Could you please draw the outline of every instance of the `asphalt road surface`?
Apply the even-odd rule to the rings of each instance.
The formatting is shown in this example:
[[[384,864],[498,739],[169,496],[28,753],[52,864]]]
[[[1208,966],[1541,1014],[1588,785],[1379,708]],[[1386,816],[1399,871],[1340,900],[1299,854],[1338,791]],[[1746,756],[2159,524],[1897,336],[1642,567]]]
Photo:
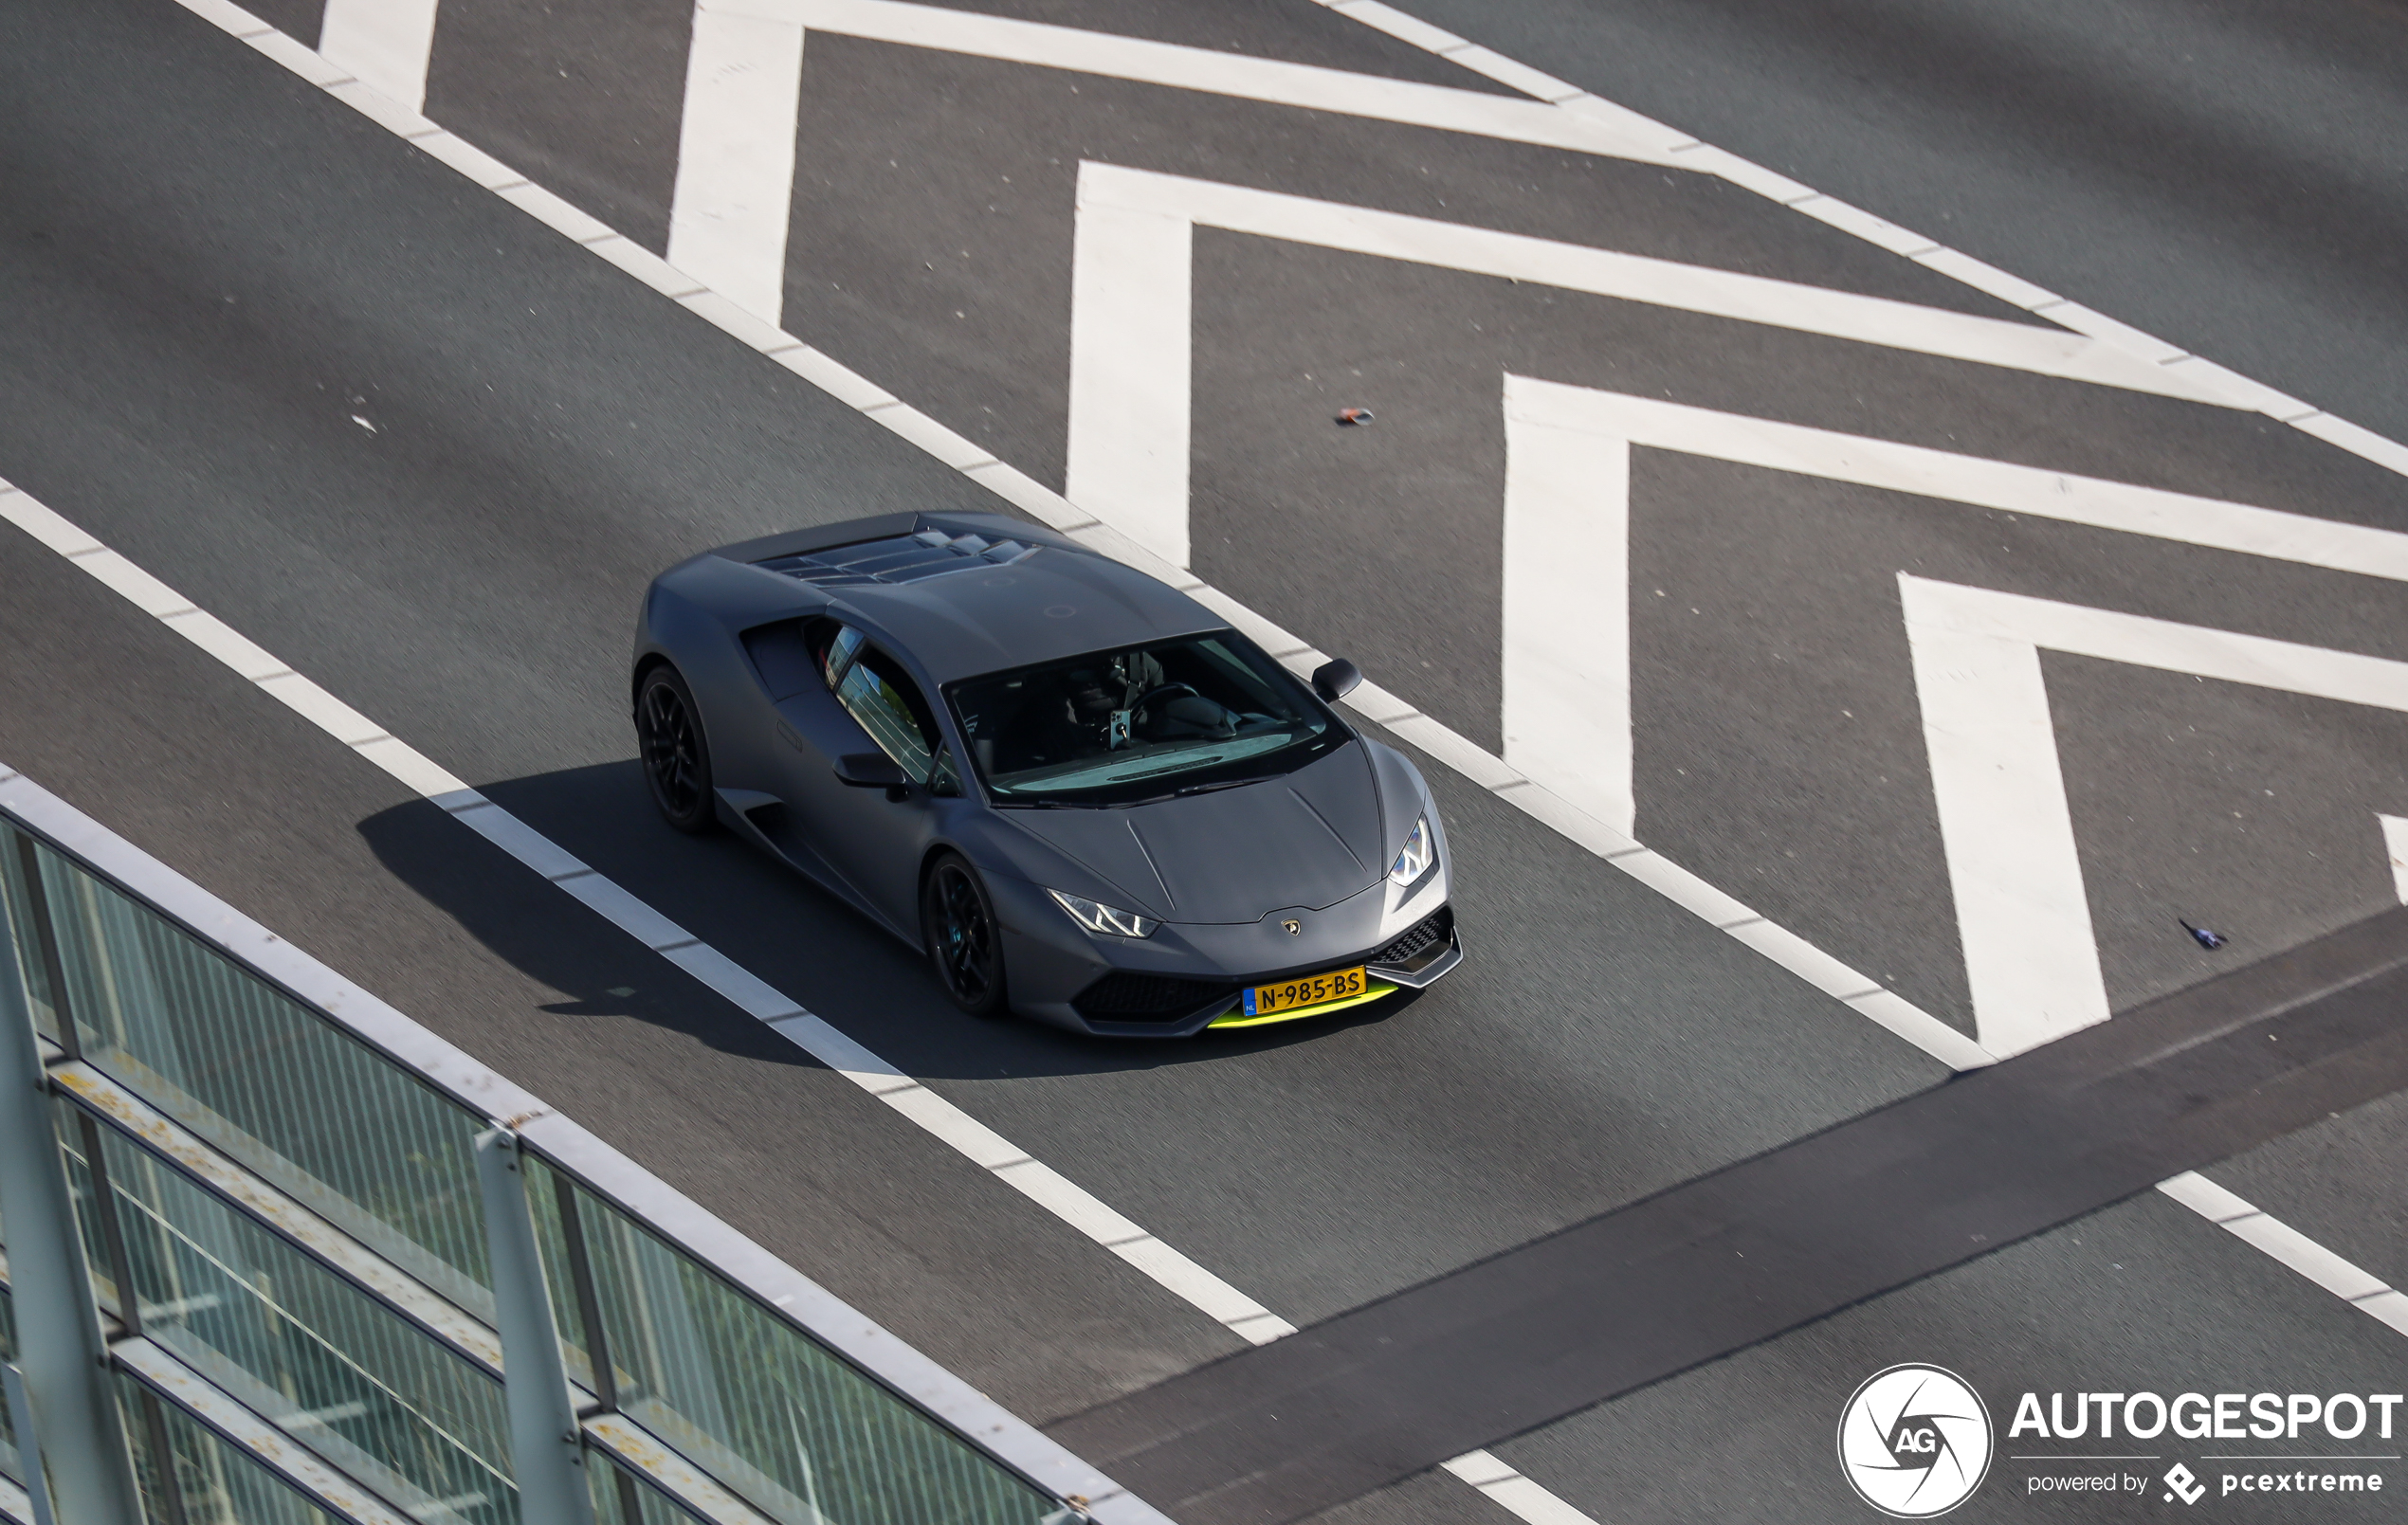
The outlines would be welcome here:
[[[25,2],[0,19],[0,471],[934,1089],[1297,1324],[1335,1316],[1929,1089],[1945,1068],[1487,792],[1426,760],[1450,823],[1471,958],[1430,994],[1364,1019],[1172,1047],[1097,1044],[1018,1026],[965,1027],[909,953],[729,842],[679,839],[652,816],[630,760],[622,664],[635,597],[660,567],[706,545],[892,507],[996,508],[980,488],[170,4]],[[1236,1336],[864,1097],[38,546],[0,533],[0,756],[557,1105],[1029,1419],[1060,1420],[1246,1348]],[[1191,537],[1196,572],[1492,751],[1506,747],[1505,374],[2385,529],[2408,529],[2399,477],[2257,416],[2210,404],[1210,227],[1195,238]],[[2408,662],[2397,582],[1658,448],[1632,461],[1628,562],[1577,533],[1548,545],[1628,578],[1635,828],[1640,839],[1968,1034],[1978,1032],[1898,575]],[[1713,179],[1591,154],[816,32],[805,49],[791,233],[777,281],[785,327],[1057,489],[1068,476],[1071,276],[1079,164],[1094,161],[1705,266],[2037,328],[2022,312]],[[1943,184],[1905,107],[1940,85],[1907,64],[1982,53],[1860,9],[1875,86],[1846,97],[1787,21],[1730,9],[1670,24],[1530,4],[1505,17],[1430,16],[2381,429],[2393,287],[2362,151],[2330,148],[2308,83],[2218,115],[2220,158],[2279,179],[2277,151],[2327,167],[2318,219],[2288,245],[2247,187],[2159,174],[2180,214],[2117,189],[2141,169],[2063,150],[2047,94],[1960,83],[1965,159],[2013,167]],[[2031,1390],[2371,1391],[2398,1388],[2400,1335],[2165,1198],[2146,1193],[1493,1447],[1596,1520],[1854,1518],[1830,1440],[1849,1390],[1893,1361],[1937,1361],[1993,1396]],[[2378,816],[2408,814],[2408,718],[2384,707],[2049,650],[2040,662],[2107,1000],[2120,1011],[2396,904]],[[669,248],[688,10],[650,2],[564,21],[541,7],[451,0],[436,30],[428,114],[658,252]],[[2399,1175],[2408,1107],[2378,1099],[2216,1166],[2214,1178],[2389,1282],[2408,1280]],[[1037,19],[1501,96],[1499,85],[1313,5],[1017,7]],[[1328,1520],[1497,1520],[1496,1505],[1431,1472],[1327,1511]],[[2004,1461],[1979,1507],[2053,1519],[2124,1518],[2131,1506],[2021,1494],[2031,1463]],[[2362,139],[2399,121],[2380,45],[2342,50]],[[2193,114],[2141,93],[2116,107],[2189,155],[2220,83]],[[2036,12],[1992,11],[2071,76],[2076,59]],[[2178,915],[2233,935],[2212,955],[2181,935]],[[313,42],[310,7],[260,14]],[[2240,278],[2279,245],[2278,281]]]

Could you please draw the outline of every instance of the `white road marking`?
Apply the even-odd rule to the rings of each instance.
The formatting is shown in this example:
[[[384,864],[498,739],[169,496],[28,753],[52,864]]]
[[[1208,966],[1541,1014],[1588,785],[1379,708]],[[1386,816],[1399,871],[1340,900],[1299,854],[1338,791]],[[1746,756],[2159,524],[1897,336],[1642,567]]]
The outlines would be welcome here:
[[[1662,146],[1672,162],[1695,172],[1710,173],[2075,332],[2090,336],[2213,390],[2229,406],[2258,411],[2399,474],[2408,475],[2408,447],[1992,266],[1629,109],[1429,25],[1377,0],[1315,0],[1325,7],[1576,115],[1611,125],[1634,140]]]
[[[1668,146],[1604,122],[1567,116],[1546,105],[1469,91],[889,0],[699,0],[694,18],[668,260],[748,310],[775,323],[781,306],[798,123],[799,89],[805,32],[812,30],[1317,110],[1669,165]],[[365,9],[379,0],[351,0]]]
[[[2378,821],[2383,836],[2384,849],[2394,877],[2397,897],[2404,904],[2408,904],[2408,818],[2379,814]]]
[[[1582,427],[1566,427],[1523,406],[1520,378],[1507,376],[1504,390],[1506,463],[1502,521],[1501,732],[1506,762],[1572,799],[1624,835],[1636,837],[1630,636],[1630,442]]]
[[[1320,4],[1423,50],[1436,54],[1463,67],[1572,114],[1609,123],[1633,139],[1658,146],[1668,154],[1686,156],[1707,148],[1695,138],[1640,114],[1596,97],[1577,86],[1425,22],[1378,0],[1316,0]],[[1800,195],[1812,193],[1797,186]]]
[[[2222,400],[2190,379],[2079,334],[1854,293],[1255,188],[1089,161],[1081,165],[1081,204],[1149,211],[1217,228],[1656,305],[1934,355],[2219,405]]]
[[[1475,1488],[1489,1499],[1531,1525],[1597,1525],[1594,1519],[1487,1450],[1476,1450],[1442,1463],[1442,1469]]]
[[[774,326],[780,320],[794,172],[804,28],[796,22],[708,4],[698,6],[693,22],[667,249],[668,262]]]
[[[1193,227],[1200,226],[1616,299],[1985,365],[2220,405],[2219,395],[2192,379],[2079,334],[1344,204],[1088,161],[1079,167],[1074,264],[1067,496],[1178,566],[1188,559]]]
[[[2036,645],[1994,632],[1959,628],[1951,620],[1957,589],[1901,576],[1900,585],[1935,799],[1979,1038],[1990,1051],[2007,1056],[2110,1017]]]
[[[1608,859],[1654,858],[1635,842],[1368,681],[1351,694],[1349,706],[1584,847]],[[1006,463],[985,457],[958,468],[1032,517],[1170,582],[1221,612],[1301,674],[1326,659],[1303,642],[1095,519]],[[380,122],[472,180],[502,194],[527,182],[494,158],[421,118],[395,124],[392,114],[341,92],[348,81],[319,58],[227,0],[177,0],[181,5]],[[1840,994],[1852,971],[1761,919],[1731,926],[1732,935],[1776,933],[1760,949],[1769,957],[1804,953],[1791,968],[1860,1012],[1959,1070],[1992,1062],[1974,1043],[1870,980],[1858,995]],[[702,307],[697,314],[891,430],[907,424],[921,437],[958,441],[955,456],[976,455],[976,447],[825,354],[780,333],[764,345],[757,324]],[[770,1024],[874,1095],[884,1096],[919,1084],[799,1007]],[[571,230],[593,221],[517,200],[523,209],[671,300],[687,300],[703,289],[679,269],[608,229],[590,237]],[[1534,1525],[1558,1525],[1588,1518],[1532,1481],[1526,1488],[1483,1486],[1490,1498]],[[1269,1313],[1229,1325],[1252,1343],[1264,1343],[1294,1329]],[[397,771],[398,756],[378,762],[422,793],[439,792]],[[1473,1470],[1495,1459],[1475,1451],[1455,1461]],[[429,777],[442,772],[421,758],[410,775]],[[2408,449],[2379,440],[2402,461],[2408,463]]]
[[[439,0],[325,0],[318,52],[330,64],[350,71],[360,82],[413,113],[423,108]]]
[[[2408,580],[2408,535],[1517,375],[1504,383],[1507,450],[1503,666],[1506,761],[1627,835],[1634,833],[1628,588],[1628,455],[1633,445],[2393,580]],[[1908,626],[1980,1048],[2004,1056],[2109,1015],[2034,644],[2396,707],[2398,663],[2210,631],[2179,626],[2060,605],[2048,632],[2000,626],[1986,603],[1983,624],[1952,626],[1929,596],[1909,592]],[[1582,586],[1624,590],[1613,607],[1583,603]],[[1581,547],[1579,587],[1564,580],[1565,545]]]
[[[1065,498],[1105,519],[1176,566],[1188,561],[1191,379],[1192,226],[1184,217],[1090,198],[1093,165],[1080,166],[1074,234]]]
[[[1978,1031],[1983,1046],[2003,1058],[2110,1017],[2038,654],[2052,650],[2408,713],[2408,663],[1930,580],[1900,572],[1899,583]]]
[[[1945,500],[2395,580],[2408,580],[2408,535],[2229,501],[1534,378],[1510,376],[1505,380],[1507,418],[1647,446]]]
[[[2197,1172],[2185,1172],[2159,1184],[2158,1189],[2320,1286],[2404,1334],[2408,1334],[2408,1296],[2396,1289]]]
[[[1615,121],[1556,111],[1544,103],[1449,87],[893,0],[700,0],[701,9],[757,16],[852,37],[1240,99],[1651,163],[1669,163],[1669,141],[1661,128],[1633,131]]]

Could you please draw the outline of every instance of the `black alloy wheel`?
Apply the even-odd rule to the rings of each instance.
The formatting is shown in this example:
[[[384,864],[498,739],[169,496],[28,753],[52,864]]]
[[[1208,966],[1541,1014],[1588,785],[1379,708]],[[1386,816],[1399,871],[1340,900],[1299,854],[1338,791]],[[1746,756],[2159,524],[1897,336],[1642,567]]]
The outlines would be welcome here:
[[[707,743],[689,690],[674,668],[663,663],[648,671],[639,689],[635,717],[644,775],[657,807],[673,828],[691,834],[705,833],[716,825],[710,759]]]
[[[922,920],[929,952],[947,994],[965,1013],[981,1018],[1000,1017],[1007,1009],[999,930],[990,899],[974,868],[958,855],[947,853],[931,867],[922,890]]]

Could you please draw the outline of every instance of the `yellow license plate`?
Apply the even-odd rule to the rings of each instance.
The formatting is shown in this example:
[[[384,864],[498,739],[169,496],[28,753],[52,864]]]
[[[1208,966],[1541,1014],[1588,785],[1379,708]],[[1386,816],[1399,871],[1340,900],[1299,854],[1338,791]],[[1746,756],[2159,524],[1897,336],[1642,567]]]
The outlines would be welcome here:
[[[1244,992],[1243,1008],[1248,1017],[1263,1016],[1362,995],[1369,987],[1364,969],[1359,966],[1250,988]]]

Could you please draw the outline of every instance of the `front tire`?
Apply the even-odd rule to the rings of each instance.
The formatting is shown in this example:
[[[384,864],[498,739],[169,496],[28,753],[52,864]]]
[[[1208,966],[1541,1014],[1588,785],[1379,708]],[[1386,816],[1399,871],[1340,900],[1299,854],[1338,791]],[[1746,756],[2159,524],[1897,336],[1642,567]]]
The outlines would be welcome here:
[[[691,693],[675,668],[664,663],[648,670],[639,685],[635,713],[641,762],[648,790],[663,817],[676,829],[690,834],[704,834],[716,826],[712,768],[707,741]]]
[[[975,868],[959,855],[948,852],[935,862],[923,884],[921,901],[923,931],[929,953],[947,995],[965,1014],[983,1019],[999,1017],[1008,1010],[999,925],[991,900]]]

